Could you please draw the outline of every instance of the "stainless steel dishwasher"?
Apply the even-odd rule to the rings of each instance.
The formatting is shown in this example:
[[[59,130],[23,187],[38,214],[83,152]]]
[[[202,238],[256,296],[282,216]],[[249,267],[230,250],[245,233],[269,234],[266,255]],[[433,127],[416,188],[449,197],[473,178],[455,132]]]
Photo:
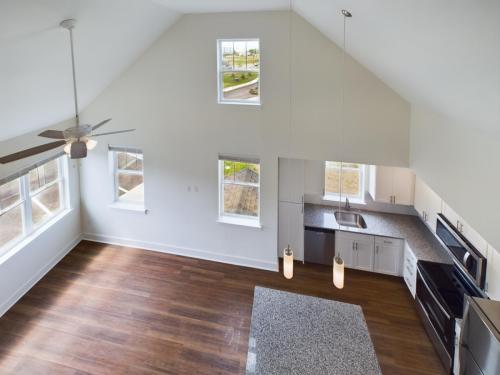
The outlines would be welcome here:
[[[304,258],[305,262],[315,263],[328,265],[332,265],[335,252],[335,231],[330,229],[318,228],[310,227],[306,226],[304,236]]]

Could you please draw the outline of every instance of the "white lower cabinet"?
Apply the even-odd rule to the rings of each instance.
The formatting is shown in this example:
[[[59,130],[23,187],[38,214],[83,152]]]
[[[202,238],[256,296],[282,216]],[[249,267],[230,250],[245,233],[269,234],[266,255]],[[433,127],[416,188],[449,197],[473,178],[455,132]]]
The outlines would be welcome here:
[[[405,243],[404,250],[403,273],[403,277],[407,286],[411,293],[415,299],[416,289],[417,267],[417,259],[413,252],[407,243]]]
[[[375,237],[375,254],[374,271],[380,273],[388,274],[397,276],[401,275],[401,265],[404,246],[404,240],[399,239],[380,237]]]
[[[340,231],[337,231],[335,241],[336,254],[340,255],[344,261],[345,267],[369,271],[373,271],[374,243],[373,236]]]
[[[367,271],[371,271],[398,276],[401,275],[401,265],[403,253],[403,240],[341,231],[337,231],[335,244],[336,254],[340,254],[344,262],[346,267]]]

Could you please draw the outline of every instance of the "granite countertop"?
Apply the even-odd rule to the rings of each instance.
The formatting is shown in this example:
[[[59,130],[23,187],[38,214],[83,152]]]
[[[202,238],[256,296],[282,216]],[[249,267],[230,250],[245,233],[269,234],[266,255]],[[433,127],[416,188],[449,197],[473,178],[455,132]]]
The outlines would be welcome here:
[[[350,211],[361,213],[366,223],[367,228],[356,228],[338,225],[333,212],[338,209],[337,207],[311,204],[305,204],[304,213],[304,226],[309,227],[338,230],[357,233],[405,239],[418,260],[423,260],[447,263],[452,263],[451,258],[437,239],[425,225],[417,216],[397,214],[384,213],[372,211],[354,209]]]
[[[382,375],[361,307],[356,305],[260,287],[255,287],[246,371],[248,375]]]

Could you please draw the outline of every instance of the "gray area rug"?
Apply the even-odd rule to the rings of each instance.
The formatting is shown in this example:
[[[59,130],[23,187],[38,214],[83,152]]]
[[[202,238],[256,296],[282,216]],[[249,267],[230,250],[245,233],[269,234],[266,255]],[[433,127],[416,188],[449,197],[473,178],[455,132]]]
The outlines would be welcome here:
[[[381,372],[364,317],[360,306],[259,287],[255,287],[246,371],[246,375],[272,375],[276,374],[319,375],[325,374],[340,375],[373,374],[380,375]]]

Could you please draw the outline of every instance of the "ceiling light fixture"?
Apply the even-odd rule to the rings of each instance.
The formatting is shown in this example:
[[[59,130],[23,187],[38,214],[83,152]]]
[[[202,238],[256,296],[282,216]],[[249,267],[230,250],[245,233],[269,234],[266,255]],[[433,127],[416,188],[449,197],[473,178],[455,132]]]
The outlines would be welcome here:
[[[97,134],[93,134],[94,131],[112,120],[107,119],[95,125],[80,124],[77,94],[77,85],[75,69],[74,47],[73,38],[73,32],[76,22],[74,19],[68,19],[61,22],[60,26],[69,31],[70,40],[72,71],[73,87],[75,114],[76,126],[67,129],[63,131],[59,130],[46,130],[38,135],[45,138],[55,139],[56,141],[20,151],[0,158],[0,164],[5,164],[22,159],[64,146],[64,151],[73,159],[80,159],[87,157],[87,151],[96,148],[97,142],[92,137],[123,133],[134,131],[135,129],[116,131]]]

